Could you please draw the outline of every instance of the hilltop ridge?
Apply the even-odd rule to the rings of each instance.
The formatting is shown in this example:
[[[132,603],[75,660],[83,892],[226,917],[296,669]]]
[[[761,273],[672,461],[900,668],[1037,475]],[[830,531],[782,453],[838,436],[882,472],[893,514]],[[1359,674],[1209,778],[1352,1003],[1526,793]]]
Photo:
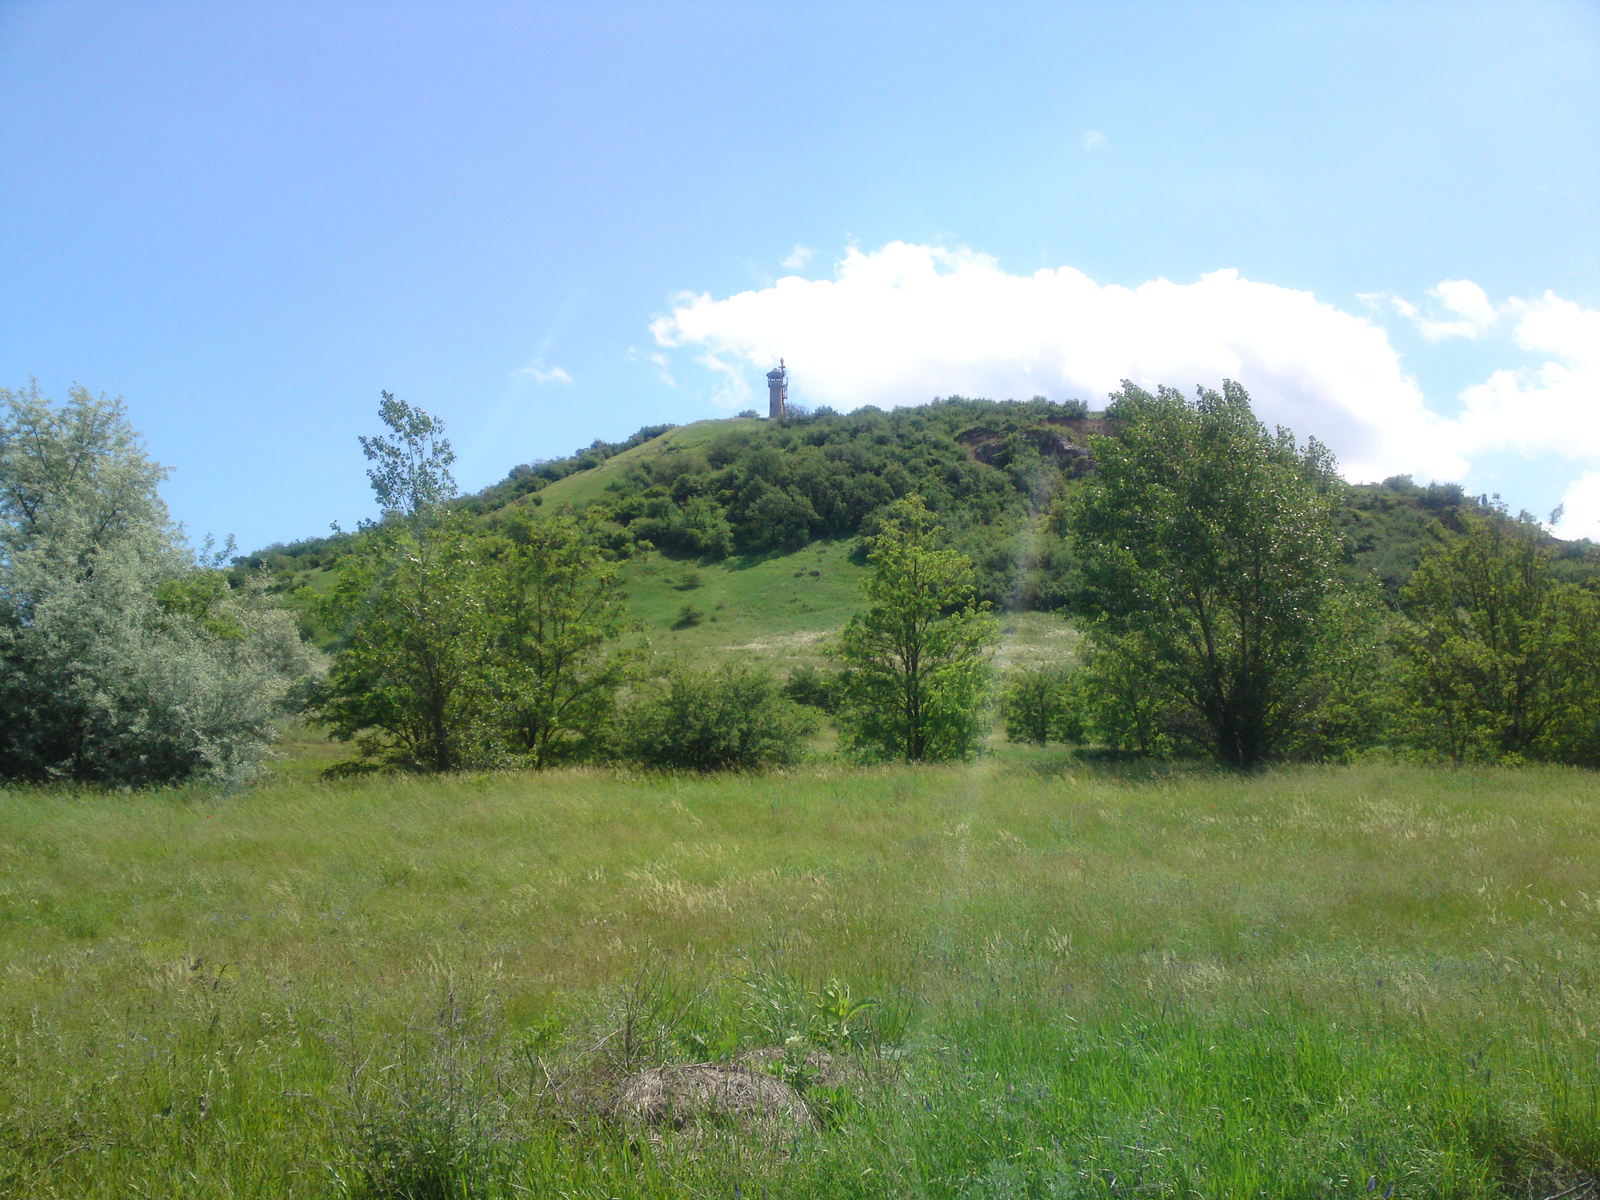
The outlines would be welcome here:
[[[920,406],[884,411],[869,407],[841,415],[825,408],[778,421],[739,417],[646,427],[619,443],[597,441],[563,458],[519,464],[500,482],[454,502],[493,526],[515,512],[592,509],[620,548],[643,540],[669,559],[745,566],[872,533],[879,509],[897,497],[919,491],[945,524],[953,544],[974,558],[981,594],[1001,609],[1050,611],[1068,606],[1076,586],[1074,561],[1060,533],[1061,502],[1093,467],[1092,438],[1116,433],[1116,417],[1090,411],[1082,402],[994,401],[953,396]],[[1386,594],[1397,596],[1437,522],[1452,526],[1461,511],[1488,511],[1492,502],[1451,483],[1416,484],[1409,477],[1345,486],[1339,504],[1349,572],[1375,576]],[[269,570],[282,588],[317,582],[355,535],[338,534],[264,549],[235,560],[239,567]],[[1552,540],[1567,575],[1600,573],[1600,547]]]

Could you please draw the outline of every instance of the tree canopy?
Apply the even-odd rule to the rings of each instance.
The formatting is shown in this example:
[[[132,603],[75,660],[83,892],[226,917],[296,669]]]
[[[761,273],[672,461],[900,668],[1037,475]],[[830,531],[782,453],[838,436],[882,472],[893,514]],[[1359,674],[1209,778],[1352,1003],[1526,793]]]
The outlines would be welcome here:
[[[1487,516],[1464,516],[1457,531],[1438,525],[1435,540],[1401,593],[1404,613],[1402,691],[1405,701],[1403,736],[1415,746],[1460,761],[1554,760],[1593,763],[1600,759],[1600,594],[1558,577],[1556,558],[1536,521],[1525,513],[1513,519],[1502,510]]]
[[[301,646],[294,618],[268,603],[258,580],[231,586],[216,562],[195,558],[157,492],[166,471],[147,456],[119,401],[74,388],[65,404],[56,407],[33,386],[22,392],[0,392],[0,776],[135,784],[203,776],[232,782],[250,776],[268,753],[285,704],[314,667],[314,656]]]
[[[837,653],[844,666],[841,681],[843,723],[847,739],[857,751],[914,761],[964,759],[976,750],[984,732],[981,720],[990,676],[990,654],[999,634],[986,602],[975,599],[973,565],[965,555],[939,545],[939,524],[916,494],[891,505],[872,540],[868,558],[873,570],[862,586],[868,607],[850,618],[841,635]]]
[[[1084,569],[1084,607],[1112,637],[1136,635],[1147,645],[1159,679],[1187,707],[1204,739],[1223,763],[1253,767],[1304,723],[1318,698],[1315,660],[1324,640],[1328,597],[1337,584],[1342,544],[1333,519],[1337,483],[1331,454],[1313,438],[1301,448],[1287,429],[1267,430],[1253,415],[1246,390],[1230,380],[1220,392],[1202,388],[1192,403],[1170,387],[1151,394],[1126,383],[1109,411],[1123,422],[1117,435],[1092,440],[1098,469],[1069,510],[1068,527]]]

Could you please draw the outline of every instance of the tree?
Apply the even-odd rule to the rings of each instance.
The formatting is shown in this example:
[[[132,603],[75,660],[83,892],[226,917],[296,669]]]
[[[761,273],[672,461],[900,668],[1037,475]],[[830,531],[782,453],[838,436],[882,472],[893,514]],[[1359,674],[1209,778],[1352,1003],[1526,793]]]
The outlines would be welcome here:
[[[612,717],[615,695],[630,663],[646,651],[623,653],[614,648],[623,633],[637,626],[628,620],[623,582],[615,562],[607,559],[592,531],[567,511],[539,519],[515,518],[507,526],[493,571],[494,645],[501,690],[502,719],[515,749],[539,766],[595,752]]]
[[[974,571],[970,558],[939,546],[940,526],[917,494],[891,504],[870,544],[868,559],[874,571],[862,584],[869,608],[850,617],[836,652],[844,667],[841,677],[842,719],[847,741],[856,751],[913,761],[964,759],[976,750],[984,733],[981,716],[987,696],[992,648],[998,639],[994,620],[974,597]]]
[[[1325,686],[1314,665],[1326,632],[1325,621],[1341,549],[1333,518],[1334,464],[1331,454],[1313,438],[1301,449],[1288,429],[1270,432],[1253,416],[1245,389],[1229,380],[1220,393],[1202,388],[1193,404],[1168,387],[1153,396],[1126,382],[1108,412],[1124,423],[1117,436],[1092,439],[1098,470],[1067,510],[1071,537],[1083,563],[1086,609],[1103,633],[1119,638],[1137,634],[1149,648],[1157,680],[1191,712],[1212,752],[1225,764],[1250,769],[1280,746],[1312,715]]]
[[[483,541],[468,515],[449,506],[456,489],[448,468],[454,457],[440,421],[384,392],[378,415],[391,432],[359,441],[372,466],[367,473],[383,515],[378,522],[364,522],[359,546],[339,559],[333,590],[314,602],[319,618],[339,632],[340,649],[315,704],[336,739],[357,741],[362,758],[434,771],[455,770],[494,758],[493,702],[488,684],[491,637],[485,602]]]
[[[233,588],[220,568],[226,553],[197,561],[158,495],[166,471],[147,457],[118,399],[96,398],[78,386],[58,409],[34,385],[22,393],[0,389],[0,697],[0,774],[13,777],[139,784],[201,777],[231,782],[250,777],[271,749],[277,719],[314,664],[290,615],[271,607],[258,580]]]
[[[1555,557],[1537,521],[1525,513],[1512,520],[1502,508],[1485,516],[1459,513],[1460,532],[1437,525],[1435,541],[1400,594],[1407,623],[1401,638],[1405,737],[1413,746],[1460,760],[1511,761],[1530,759],[1593,762],[1600,744],[1600,595],[1554,577]]]

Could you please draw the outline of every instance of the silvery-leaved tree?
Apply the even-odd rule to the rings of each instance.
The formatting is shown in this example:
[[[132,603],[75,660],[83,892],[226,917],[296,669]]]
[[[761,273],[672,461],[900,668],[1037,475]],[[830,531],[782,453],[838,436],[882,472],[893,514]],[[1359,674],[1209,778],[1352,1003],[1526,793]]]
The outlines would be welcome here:
[[[267,755],[285,705],[314,668],[313,655],[303,648],[293,617],[271,606],[258,582],[230,587],[219,556],[202,560],[189,550],[158,494],[166,470],[148,458],[118,399],[96,398],[79,386],[57,407],[32,387],[16,392],[0,388],[0,776],[139,784],[201,776],[233,782],[251,775]]]

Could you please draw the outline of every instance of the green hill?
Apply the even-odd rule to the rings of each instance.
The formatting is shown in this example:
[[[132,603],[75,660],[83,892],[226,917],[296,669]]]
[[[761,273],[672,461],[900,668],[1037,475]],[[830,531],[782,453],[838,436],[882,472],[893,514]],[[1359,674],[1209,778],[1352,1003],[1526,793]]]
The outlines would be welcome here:
[[[556,505],[565,503],[579,508],[608,497],[607,489],[613,485],[623,488],[631,471],[652,471],[657,463],[687,454],[702,453],[717,439],[731,432],[760,430],[761,421],[748,418],[733,418],[722,420],[706,420],[674,428],[647,441],[606,459],[597,466],[572,474],[548,484],[537,493],[542,503]]]
[[[931,404],[885,412],[869,407],[844,415],[824,409],[780,422],[737,418],[644,428],[622,443],[595,442],[567,457],[513,467],[503,481],[456,502],[491,525],[513,512],[592,511],[612,529],[618,545],[647,541],[658,552],[626,567],[637,614],[658,646],[690,653],[741,646],[785,660],[806,661],[819,633],[839,626],[853,606],[861,565],[851,556],[857,536],[874,530],[877,511],[897,497],[919,491],[945,524],[953,543],[977,563],[980,593],[1003,612],[1034,613],[1066,610],[1077,588],[1075,562],[1060,533],[1060,503],[1092,467],[1092,436],[1114,432],[1116,422],[1077,403],[989,401],[951,397]],[[1486,511],[1490,502],[1453,484],[1418,485],[1405,477],[1345,488],[1340,511],[1350,576],[1374,578],[1394,598],[1439,524],[1454,525],[1461,511]],[[269,547],[236,561],[240,567],[270,570],[280,591],[320,586],[353,534]],[[1557,543],[1563,573],[1577,577],[1600,571],[1600,549],[1588,542]]]

